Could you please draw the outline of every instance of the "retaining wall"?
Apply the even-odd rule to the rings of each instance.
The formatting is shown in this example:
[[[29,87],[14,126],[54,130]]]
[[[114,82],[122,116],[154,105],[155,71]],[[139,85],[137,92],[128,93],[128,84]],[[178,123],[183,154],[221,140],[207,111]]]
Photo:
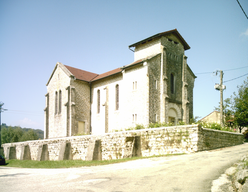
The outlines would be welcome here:
[[[202,128],[197,125],[186,125],[180,126],[155,128],[111,133],[100,135],[94,135],[78,136],[50,139],[27,141],[26,142],[10,143],[3,144],[4,151],[6,159],[28,159],[41,161],[44,160],[63,160],[67,159],[80,160],[105,160],[125,158],[135,156],[148,156],[169,154],[182,153],[189,153],[206,150],[242,144],[244,139],[242,134],[214,130]]]

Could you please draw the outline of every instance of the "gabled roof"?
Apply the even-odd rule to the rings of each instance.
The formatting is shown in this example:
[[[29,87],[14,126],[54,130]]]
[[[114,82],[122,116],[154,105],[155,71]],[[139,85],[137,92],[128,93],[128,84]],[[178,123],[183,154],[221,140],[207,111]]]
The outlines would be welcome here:
[[[50,82],[54,74],[58,67],[60,67],[66,74],[67,75],[70,77],[74,75],[68,70],[66,68],[62,63],[58,62],[57,62],[53,71],[52,74],[51,74],[49,79],[46,85],[47,87]]]
[[[97,76],[93,79],[91,80],[94,81],[95,81],[103,78],[117,74],[122,72],[122,69],[121,68],[117,68],[117,69],[112,70],[108,72],[101,74]]]
[[[98,74],[90,72],[76,68],[70,66],[64,65],[73,75],[76,79],[89,82],[95,78],[95,77],[99,76]]]
[[[221,112],[215,110],[209,114],[198,121],[201,121],[215,113],[217,113],[217,114]]]
[[[173,29],[175,30],[172,30],[160,33],[157,34],[152,36],[140,41],[133,44],[129,46],[129,48],[133,47],[137,47],[136,46],[147,42],[153,39],[160,38],[161,36],[165,36],[171,34],[175,35],[182,43],[184,47],[185,51],[186,50],[190,49],[190,47],[184,39],[177,30],[178,29]]]

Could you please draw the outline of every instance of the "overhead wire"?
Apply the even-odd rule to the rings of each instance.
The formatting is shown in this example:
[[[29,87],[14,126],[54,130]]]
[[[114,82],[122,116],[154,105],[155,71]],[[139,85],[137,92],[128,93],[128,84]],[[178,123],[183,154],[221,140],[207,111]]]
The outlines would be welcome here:
[[[222,82],[224,83],[235,80],[237,79],[245,76],[248,75],[248,73],[247,73],[243,75],[229,80]]]
[[[248,73],[245,74],[232,79],[226,80],[228,81],[223,81],[223,83],[229,82],[240,78],[248,75]],[[248,66],[243,66],[245,67],[242,67],[230,69],[223,70],[223,72],[226,71],[224,72],[231,71],[245,68],[248,68]],[[212,74],[216,72],[201,72],[203,73],[196,73],[196,75],[211,74],[212,73]]]
[[[242,67],[230,69],[223,70],[223,72],[231,71],[245,68],[248,68],[248,66],[243,66],[245,67]],[[196,75],[207,74],[215,73],[215,71],[213,72],[205,72],[195,73]]]
[[[35,115],[44,115],[42,114],[44,113],[40,112],[35,111],[37,112],[31,111],[27,111],[15,110],[9,109],[4,112],[6,112],[18,114],[22,114]]]
[[[238,3],[240,7],[247,19],[248,19],[248,16],[246,14],[239,1],[237,0]]]

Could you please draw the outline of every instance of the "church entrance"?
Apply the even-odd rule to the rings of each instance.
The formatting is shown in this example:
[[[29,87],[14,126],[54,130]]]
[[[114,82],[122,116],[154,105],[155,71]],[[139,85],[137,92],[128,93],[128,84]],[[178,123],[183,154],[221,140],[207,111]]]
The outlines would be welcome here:
[[[169,117],[169,123],[173,123],[171,124],[176,125],[176,122],[175,117]]]

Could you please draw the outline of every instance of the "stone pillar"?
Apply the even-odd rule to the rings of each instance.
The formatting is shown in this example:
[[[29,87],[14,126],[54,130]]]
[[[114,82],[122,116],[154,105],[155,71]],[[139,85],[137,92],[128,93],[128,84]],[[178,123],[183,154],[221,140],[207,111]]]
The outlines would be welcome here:
[[[44,134],[44,139],[48,139],[49,137],[49,93],[48,93],[44,96],[46,96],[46,108],[44,110],[45,114],[44,125],[45,123]]]
[[[5,156],[6,160],[15,159],[16,159],[16,147],[14,146],[15,147],[11,146],[13,147],[7,147],[5,151]]]
[[[31,160],[31,156],[30,149],[29,145],[25,145],[21,146],[21,149],[20,160]]]
[[[141,149],[141,140],[140,136],[135,136],[134,141],[132,153],[132,157],[141,157],[142,156]]]
[[[108,112],[109,106],[108,108],[109,102],[108,104],[109,100],[108,102],[109,95],[109,91],[108,87],[105,87],[106,94],[105,92],[106,96],[106,98],[104,106],[105,106],[105,133],[108,133],[108,122],[109,118],[108,120],[109,116],[108,114],[109,110]]]
[[[43,144],[39,146],[38,149],[37,161],[42,161],[49,160],[49,158],[48,145],[47,144]]]
[[[76,92],[75,91],[75,87],[72,87],[71,85],[71,103],[70,107],[71,105],[70,114],[71,115],[70,118],[71,123],[70,132],[70,136],[74,136],[77,132],[76,131],[77,126],[76,123],[76,111],[75,107],[76,103],[75,99],[76,95],[75,97]]]
[[[160,122],[165,122],[165,88],[164,83],[165,85],[164,78],[164,74],[166,74],[166,71],[163,70],[167,69],[163,66],[167,63],[165,63],[166,59],[164,59],[165,54],[166,55],[165,51],[164,46],[161,45],[161,61],[160,78]]]
[[[66,143],[61,143],[60,148],[58,160],[68,160],[72,159],[71,148],[71,143],[69,142],[64,142]]]
[[[98,160],[102,160],[101,144],[101,140],[91,140],[89,143],[86,159],[86,161]]]
[[[69,137],[70,135],[70,98],[71,98],[70,94],[71,90],[70,92],[70,86],[69,86],[66,88],[67,92],[67,97],[68,99],[65,105],[66,107],[66,136]]]
[[[182,67],[182,105],[183,117],[181,117],[183,121],[183,122],[188,123],[190,122],[187,122],[187,102],[188,104],[187,97],[187,88],[188,86],[186,77],[187,63],[187,58],[184,54],[183,58]]]

